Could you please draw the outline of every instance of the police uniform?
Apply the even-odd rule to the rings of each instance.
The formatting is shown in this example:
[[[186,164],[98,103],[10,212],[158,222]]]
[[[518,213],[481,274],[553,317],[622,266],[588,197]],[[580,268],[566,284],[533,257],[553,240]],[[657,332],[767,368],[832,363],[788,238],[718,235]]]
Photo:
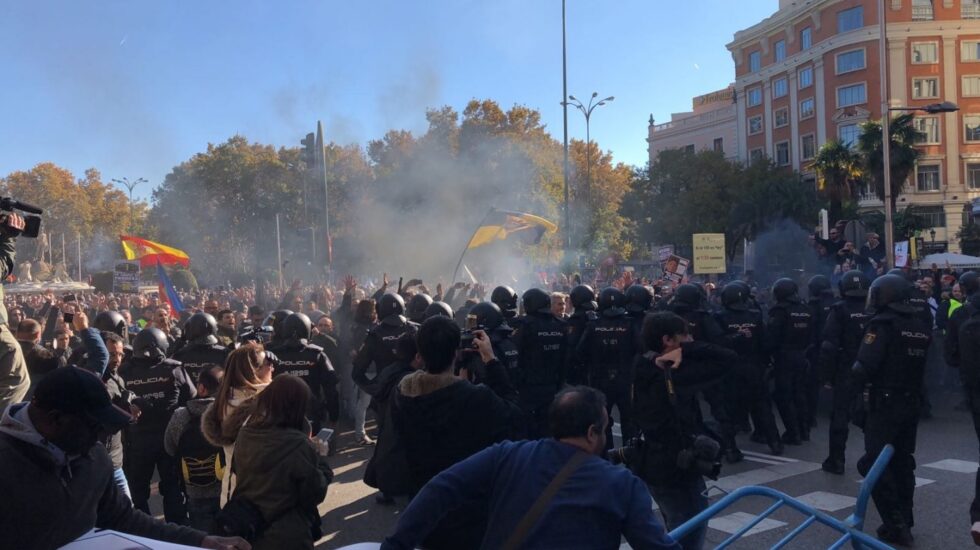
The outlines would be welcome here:
[[[309,387],[313,397],[310,403],[309,415],[314,433],[318,432],[322,427],[325,408],[325,396],[339,381],[329,360],[321,347],[310,344],[303,340],[290,339],[275,347],[270,349],[278,359],[275,376],[287,374],[301,378]]]
[[[958,315],[957,338],[959,344],[957,348],[956,361],[960,371],[960,376],[963,383],[977,438],[980,440],[980,308],[976,308],[976,300],[972,299],[966,305],[955,311],[954,316]],[[978,469],[975,484],[975,496],[970,508],[970,514],[971,524],[980,521],[980,469]],[[948,333],[947,338],[952,335]]]
[[[183,347],[173,355],[173,359],[180,362],[187,373],[192,383],[196,383],[202,371],[215,366],[223,367],[230,350],[218,344],[214,344],[198,342],[196,343],[191,343]]]
[[[513,336],[518,349],[519,379],[515,381],[519,395],[519,404],[528,425],[528,433],[530,440],[546,436],[547,410],[551,402],[565,380],[565,370],[568,341],[566,323],[549,313],[536,312],[519,319],[519,327]]]
[[[366,375],[369,368],[373,363],[375,367],[375,376],[396,360],[396,355],[395,351],[398,340],[406,334],[413,335],[418,331],[418,325],[409,321],[404,316],[396,314],[384,318],[380,323],[369,329],[354,359],[352,375],[354,382],[361,386],[371,384]]]
[[[636,352],[634,324],[621,308],[611,307],[601,312],[596,320],[588,324],[576,348],[576,355],[585,366],[588,384],[605,395],[607,412],[611,413],[613,405],[618,408],[623,442],[630,440],[635,434],[632,412],[633,368]],[[606,426],[607,448],[612,448],[613,442],[611,421]]]
[[[572,314],[566,319],[568,334],[568,349],[573,350],[577,349],[579,343],[589,323],[596,321],[598,317],[594,310],[575,309]],[[572,384],[583,384],[587,383],[587,374],[585,368],[577,354],[569,354],[569,364],[567,370],[568,382]]]
[[[808,363],[807,374],[805,378],[805,385],[807,400],[807,415],[806,419],[810,427],[816,426],[816,415],[819,402],[821,383],[820,373],[818,369],[821,343],[827,320],[836,301],[833,296],[832,292],[828,291],[807,300],[813,315],[813,328],[812,339],[807,358]]]
[[[773,358],[775,383],[774,401],[783,423],[785,431],[783,438],[784,443],[796,444],[809,438],[808,403],[804,385],[807,368],[806,352],[812,341],[813,329],[813,314],[806,305],[792,301],[779,301],[770,308],[766,334],[769,352]]]

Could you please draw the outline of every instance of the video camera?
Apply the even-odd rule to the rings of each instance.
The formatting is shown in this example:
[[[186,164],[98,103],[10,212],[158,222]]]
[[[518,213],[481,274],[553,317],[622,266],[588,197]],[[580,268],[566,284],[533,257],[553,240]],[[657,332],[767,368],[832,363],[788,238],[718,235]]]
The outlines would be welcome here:
[[[40,215],[43,214],[43,210],[37,207],[17,200],[9,197],[0,197],[0,211],[11,212],[18,210],[28,213],[37,215],[24,215],[25,227],[16,235],[31,238],[35,238],[39,235],[41,224],[41,219]],[[5,220],[6,215],[0,215],[0,220]],[[8,227],[8,230],[13,231],[13,229]]]
[[[474,346],[475,340],[474,330],[483,330],[485,329],[477,324],[477,316],[471,314],[466,316],[466,327],[462,330],[459,350],[465,353],[468,352],[475,352],[477,351]]]

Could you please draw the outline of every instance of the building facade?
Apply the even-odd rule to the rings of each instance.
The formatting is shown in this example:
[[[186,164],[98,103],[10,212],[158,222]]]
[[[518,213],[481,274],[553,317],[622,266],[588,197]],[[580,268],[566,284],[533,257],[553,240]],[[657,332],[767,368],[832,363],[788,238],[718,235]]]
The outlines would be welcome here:
[[[780,0],[779,10],[765,21],[737,33],[728,46],[736,66],[736,113],[738,157],[745,161],[768,155],[776,164],[799,170],[807,180],[814,181],[811,164],[820,145],[836,137],[849,144],[856,141],[862,121],[881,118],[878,0]],[[922,154],[897,203],[898,210],[912,204],[934,230],[937,243],[948,241],[950,250],[959,250],[955,235],[963,223],[965,210],[972,199],[980,197],[980,0],[885,0],[889,101],[891,106],[918,107],[947,100],[958,104],[961,111],[932,115],[916,112],[914,125],[926,135],[919,146]],[[864,209],[883,208],[882,202],[868,190],[861,190],[859,205]]]
[[[691,112],[672,114],[669,122],[658,124],[650,117],[648,129],[648,150],[650,161],[652,164],[659,152],[667,149],[712,150],[723,152],[727,158],[737,158],[739,148],[737,142],[736,108],[734,102],[734,85],[728,88],[693,98]]]

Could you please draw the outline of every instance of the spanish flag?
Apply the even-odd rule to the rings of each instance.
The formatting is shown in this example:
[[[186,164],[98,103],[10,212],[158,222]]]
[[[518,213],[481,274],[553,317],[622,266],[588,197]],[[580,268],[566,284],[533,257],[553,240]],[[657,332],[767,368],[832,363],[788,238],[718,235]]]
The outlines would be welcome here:
[[[139,260],[142,267],[153,267],[158,263],[162,265],[180,265],[185,267],[189,266],[189,257],[184,251],[137,237],[121,235],[120,239],[127,260]]]
[[[535,215],[520,212],[492,209],[477,228],[466,249],[472,249],[517,235],[529,244],[538,244],[545,232],[554,233],[558,229],[557,225],[550,221]]]

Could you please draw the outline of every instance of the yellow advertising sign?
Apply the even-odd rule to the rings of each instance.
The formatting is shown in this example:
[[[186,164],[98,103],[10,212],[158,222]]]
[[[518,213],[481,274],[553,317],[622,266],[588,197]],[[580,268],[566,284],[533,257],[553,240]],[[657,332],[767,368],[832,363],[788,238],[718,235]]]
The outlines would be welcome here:
[[[721,274],[726,272],[725,234],[693,234],[693,260],[695,273],[700,274]]]

